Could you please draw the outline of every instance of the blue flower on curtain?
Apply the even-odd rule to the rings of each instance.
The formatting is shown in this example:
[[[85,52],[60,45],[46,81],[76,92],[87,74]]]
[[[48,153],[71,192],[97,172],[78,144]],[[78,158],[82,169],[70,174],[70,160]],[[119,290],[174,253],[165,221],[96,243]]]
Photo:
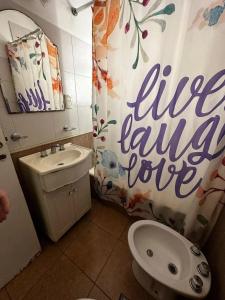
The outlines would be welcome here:
[[[102,165],[107,169],[107,173],[108,177],[113,177],[117,178],[117,177],[125,175],[125,171],[119,162],[117,157],[115,153],[113,151],[109,150],[104,150],[102,154]]]
[[[212,26],[218,23],[219,20],[225,9],[225,3],[223,6],[219,6],[219,5],[209,10],[210,9],[206,9],[204,12],[203,16],[206,21],[208,21],[208,25],[211,26]]]

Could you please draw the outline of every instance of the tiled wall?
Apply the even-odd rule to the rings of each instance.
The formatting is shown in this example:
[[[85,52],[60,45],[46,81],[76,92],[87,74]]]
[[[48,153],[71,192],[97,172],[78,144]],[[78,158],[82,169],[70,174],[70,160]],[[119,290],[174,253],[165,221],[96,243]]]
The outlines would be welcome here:
[[[210,293],[206,300],[225,300],[225,210],[224,208],[215,226],[207,243],[205,247],[204,252],[208,260],[212,273],[212,285]]]
[[[87,40],[83,41],[70,33],[63,30],[55,25],[23,8],[16,4],[11,0],[0,2],[0,10],[7,9],[17,9],[25,13],[33,19],[43,30],[50,39],[58,46],[63,84],[63,88],[64,94],[68,94],[72,97],[73,103],[73,108],[60,112],[50,112],[27,114],[21,114],[11,115],[7,113],[2,97],[0,95],[0,126],[2,127],[4,134],[8,139],[8,145],[11,152],[15,152],[51,142],[86,133],[92,131],[91,114],[91,66],[91,41],[87,44]],[[6,56],[1,55],[0,60],[0,78],[7,80],[11,76]],[[29,137],[16,142],[11,141],[10,136],[13,132],[17,132],[23,136]],[[77,129],[69,132],[62,131],[64,124]],[[68,10],[68,18],[73,18],[72,14]],[[80,24],[80,26],[85,26],[85,24]],[[29,6],[29,0],[26,5]]]

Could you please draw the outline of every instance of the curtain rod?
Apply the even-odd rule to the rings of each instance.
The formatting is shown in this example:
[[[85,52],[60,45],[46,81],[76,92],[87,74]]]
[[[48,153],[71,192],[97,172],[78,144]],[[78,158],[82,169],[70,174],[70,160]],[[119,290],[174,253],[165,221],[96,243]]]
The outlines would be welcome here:
[[[90,1],[87,3],[77,8],[76,8],[72,6],[71,7],[71,11],[74,16],[77,16],[79,12],[87,8],[92,5],[94,1],[92,1],[94,0]]]

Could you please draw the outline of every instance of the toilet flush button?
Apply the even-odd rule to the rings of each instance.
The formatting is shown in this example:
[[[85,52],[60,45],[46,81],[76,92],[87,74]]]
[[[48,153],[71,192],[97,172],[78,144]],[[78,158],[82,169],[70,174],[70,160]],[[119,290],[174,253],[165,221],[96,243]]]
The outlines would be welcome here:
[[[194,275],[190,280],[190,284],[193,290],[197,293],[201,293],[202,289],[203,283],[202,279],[197,275]]]
[[[194,245],[192,245],[190,249],[191,249],[192,253],[197,256],[200,256],[201,254],[201,252],[198,246]]]

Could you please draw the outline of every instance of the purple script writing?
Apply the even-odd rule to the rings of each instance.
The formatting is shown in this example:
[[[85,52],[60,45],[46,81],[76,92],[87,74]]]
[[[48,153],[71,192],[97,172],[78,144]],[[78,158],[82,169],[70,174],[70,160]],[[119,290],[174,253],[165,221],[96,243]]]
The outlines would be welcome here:
[[[160,64],[156,64],[150,69],[143,82],[135,102],[127,102],[127,105],[132,111],[123,121],[119,143],[123,154],[130,154],[128,166],[123,166],[128,173],[128,185],[131,189],[139,179],[143,183],[149,182],[154,175],[157,190],[161,191],[167,188],[173,179],[175,179],[175,193],[178,198],[185,198],[195,191],[201,183],[202,178],[197,175],[197,165],[206,160],[210,161],[223,153],[225,149],[225,115],[224,111],[225,95],[225,68],[214,75],[205,83],[205,79],[203,75],[199,75],[194,78],[190,84],[190,77],[185,77],[181,78],[177,86],[174,94],[170,102],[164,108],[160,108],[160,104],[166,85],[166,81],[164,78],[171,74],[172,68],[169,64],[161,71]],[[188,120],[181,115],[194,103],[196,119],[204,117],[204,121],[187,136],[186,143],[180,142]],[[147,126],[161,119],[165,114],[167,122],[161,123],[156,134],[153,130],[157,129],[153,126]],[[187,99],[182,95],[189,82],[190,88],[190,95]],[[172,122],[169,118],[179,120],[173,132],[171,126],[168,122]],[[156,159],[151,154],[154,150],[161,159],[158,164]],[[215,114],[215,110],[220,106],[221,115]],[[138,127],[138,122],[147,125],[144,127]],[[161,177],[165,172],[168,174],[167,179]],[[213,95],[212,100],[208,100],[210,95]],[[137,168],[138,162],[140,166],[138,173]],[[217,145],[212,147],[212,142]],[[159,77],[163,78],[159,83]],[[220,96],[216,93],[220,90]],[[223,91],[223,97],[221,97],[221,91]],[[184,193],[184,184],[186,188]],[[181,161],[176,164],[179,159]]]
[[[48,110],[47,105],[50,104],[50,101],[46,100],[44,94],[40,85],[40,81],[38,79],[37,82],[38,90],[35,86],[34,90],[34,92],[32,88],[29,89],[29,92],[26,88],[26,95],[27,99],[26,100],[25,96],[20,93],[18,93],[18,104],[21,112],[27,112],[31,111],[31,107],[37,107],[39,111],[44,111]]]

